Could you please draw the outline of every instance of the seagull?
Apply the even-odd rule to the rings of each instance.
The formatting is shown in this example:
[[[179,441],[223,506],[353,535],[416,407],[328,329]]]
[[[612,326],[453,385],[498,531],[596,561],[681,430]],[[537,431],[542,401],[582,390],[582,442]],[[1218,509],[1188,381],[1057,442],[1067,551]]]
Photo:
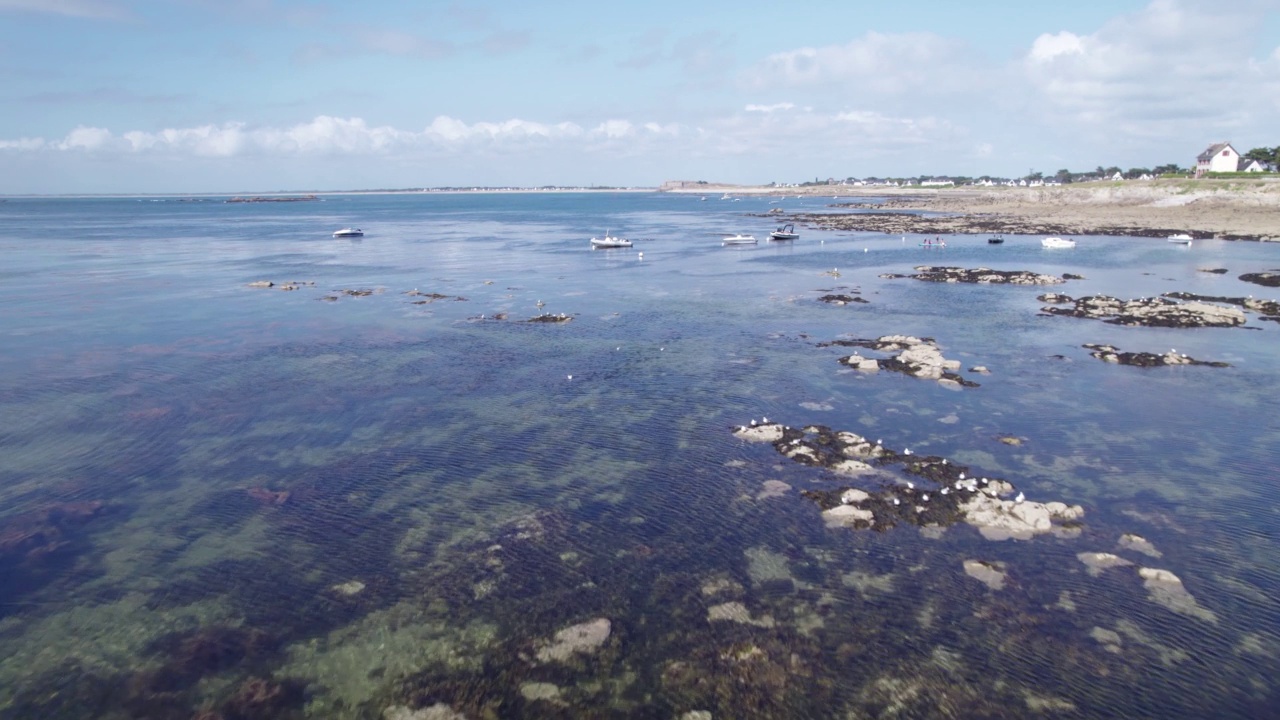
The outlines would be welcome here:
[[[955,489],[960,489],[963,487],[963,483],[960,481],[956,481],[954,485]]]
[[[898,505],[900,504],[900,500],[896,497],[892,499],[893,505],[897,506]]]
[[[769,423],[769,421],[767,417],[762,416],[762,423],[767,424]]]
[[[965,474],[964,472],[960,472],[959,477],[960,480],[964,480],[965,478]]]
[[[1022,503],[1025,499],[1025,493],[1019,492],[1015,499],[1015,503]]]
[[[941,489],[940,494],[946,496],[949,492],[949,488],[945,487]]]
[[[948,461],[945,457],[942,461],[943,466],[948,464]],[[962,479],[963,477],[963,472],[961,475]]]
[[[982,479],[981,477],[981,483],[984,485],[988,484],[988,482],[989,482],[987,478],[983,477]]]
[[[750,425],[753,427],[757,425],[757,421],[754,419],[753,418],[750,422]]]
[[[927,502],[930,496],[926,493],[921,496],[921,501],[923,502]]]
[[[904,455],[907,456],[911,455],[911,452],[909,448],[905,448],[907,449],[904,449]]]
[[[879,439],[876,440],[876,445],[879,446],[881,445],[881,440]]]
[[[910,490],[914,489],[914,485],[913,482],[909,481],[905,484],[907,484],[907,488]]]
[[[571,374],[570,373],[567,377],[568,380],[572,380],[573,379],[573,375]]]

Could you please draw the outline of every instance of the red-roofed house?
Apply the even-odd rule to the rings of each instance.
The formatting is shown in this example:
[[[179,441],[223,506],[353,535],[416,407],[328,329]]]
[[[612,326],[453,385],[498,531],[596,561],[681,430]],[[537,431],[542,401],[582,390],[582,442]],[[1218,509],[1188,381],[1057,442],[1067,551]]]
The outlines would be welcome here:
[[[1213,172],[1236,172],[1239,166],[1240,154],[1227,142],[1212,144],[1197,157],[1197,162],[1195,176],[1199,177],[1206,173]]]

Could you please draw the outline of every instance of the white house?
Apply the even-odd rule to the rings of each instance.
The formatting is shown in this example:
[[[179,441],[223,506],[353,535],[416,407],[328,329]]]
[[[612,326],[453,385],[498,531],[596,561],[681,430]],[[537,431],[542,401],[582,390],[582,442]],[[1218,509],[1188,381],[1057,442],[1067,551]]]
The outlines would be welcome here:
[[[1237,171],[1242,172],[1266,172],[1267,168],[1263,164],[1258,161],[1245,158],[1240,158]]]
[[[1222,142],[1210,146],[1198,156],[1195,175],[1199,177],[1206,173],[1213,172],[1236,172],[1239,166],[1240,154],[1227,142]]]
[[[1113,181],[1122,181],[1125,179],[1123,174],[1121,171],[1117,171],[1109,178]]]

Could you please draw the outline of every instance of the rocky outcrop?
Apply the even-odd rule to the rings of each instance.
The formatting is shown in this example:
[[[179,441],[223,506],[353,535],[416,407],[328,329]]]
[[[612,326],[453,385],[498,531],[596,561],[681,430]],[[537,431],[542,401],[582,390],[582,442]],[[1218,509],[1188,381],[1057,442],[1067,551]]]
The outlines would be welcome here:
[[[1181,302],[1165,297],[1140,298],[1133,300],[1123,300],[1108,296],[1099,295],[1074,299],[1064,298],[1060,301],[1072,303],[1071,307],[1043,307],[1040,312],[1044,314],[1096,319],[1112,324],[1134,326],[1186,328],[1207,327],[1236,327],[1244,324],[1246,320],[1244,313],[1234,308],[1225,308],[1202,302]]]
[[[961,363],[944,357],[932,338],[919,338],[902,335],[889,335],[877,339],[837,340],[823,345],[863,347],[881,352],[897,352],[893,357],[880,359],[869,358],[856,354],[840,358],[841,363],[862,371],[876,371],[882,369],[921,378],[953,383],[968,387],[978,387],[978,384],[954,372],[961,367]]]
[[[818,298],[817,301],[835,305],[844,305],[852,303],[860,303],[865,304],[870,302],[861,297],[842,294],[827,294]]]
[[[1123,352],[1110,345],[1094,344],[1090,343],[1082,347],[1092,350],[1091,355],[1095,358],[1112,363],[1142,367],[1157,367],[1179,365],[1198,365],[1214,367],[1229,367],[1229,363],[1214,361],[1201,361],[1179,353],[1172,349],[1168,353],[1158,354],[1142,352]]]
[[[1039,503],[1027,500],[1012,484],[999,478],[975,477],[969,468],[941,457],[915,455],[908,447],[899,452],[849,431],[838,432],[821,425],[797,429],[775,423],[734,428],[739,438],[763,442],[769,437],[776,451],[795,462],[827,469],[840,478],[857,478],[862,486],[802,491],[801,495],[818,504],[827,526],[859,529],[892,527],[901,523],[925,526],[946,526],[967,522],[989,539],[1026,539],[1049,531],[1067,535],[1084,514],[1083,508],[1058,502]]]
[[[992,284],[1037,285],[1060,284],[1065,282],[1065,278],[1023,270],[1009,271],[995,270],[983,267],[968,269],[957,267],[933,266],[916,266],[914,275],[899,275],[885,274],[880,277],[888,279],[909,278],[932,282]]]
[[[1243,297],[1206,296],[1183,292],[1171,292],[1163,296],[1179,300],[1220,303],[1234,305],[1263,316],[1263,319],[1275,319],[1280,318],[1280,301],[1255,299],[1251,296]]]
[[[534,323],[566,323],[573,320],[573,316],[564,313],[554,314],[547,313],[536,316],[530,318],[527,322]]]
[[[1239,276],[1240,280],[1267,287],[1280,287],[1280,271],[1270,271],[1268,272],[1246,273]]]

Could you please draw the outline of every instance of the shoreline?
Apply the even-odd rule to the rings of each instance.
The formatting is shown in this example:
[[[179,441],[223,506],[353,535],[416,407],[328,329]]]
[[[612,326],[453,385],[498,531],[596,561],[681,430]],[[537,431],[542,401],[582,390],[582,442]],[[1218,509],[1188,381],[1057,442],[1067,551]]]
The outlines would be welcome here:
[[[682,194],[736,193],[744,195],[775,195],[834,196],[832,207],[864,210],[858,213],[785,213],[768,216],[820,229],[911,234],[953,235],[986,233],[1165,237],[1179,233],[1191,234],[1196,239],[1214,238],[1234,240],[1280,241],[1280,181],[1272,179],[1244,180],[1176,180],[1083,183],[1075,185],[1031,188],[999,186],[946,188],[826,186],[794,188],[707,186],[700,190],[681,188],[667,191]]]

